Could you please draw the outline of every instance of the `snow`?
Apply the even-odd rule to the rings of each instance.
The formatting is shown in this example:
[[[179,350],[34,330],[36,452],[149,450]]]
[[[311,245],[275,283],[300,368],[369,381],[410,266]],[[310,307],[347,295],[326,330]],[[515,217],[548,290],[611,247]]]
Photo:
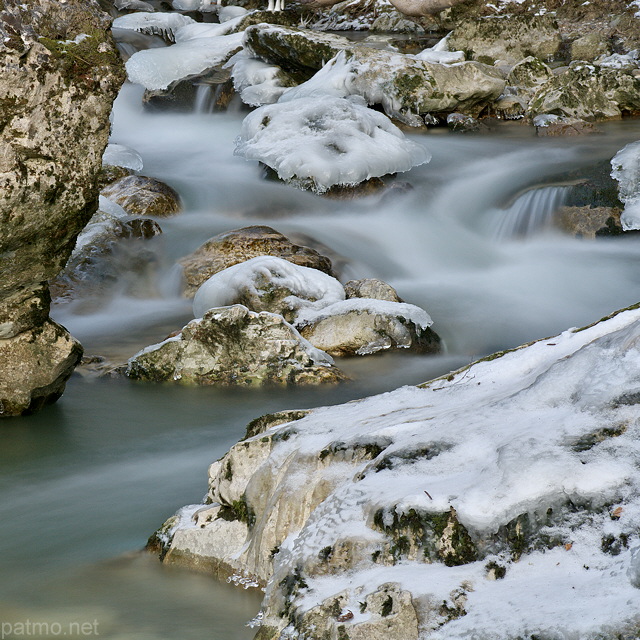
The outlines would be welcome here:
[[[172,7],[179,11],[193,11],[214,12],[218,2],[214,0],[172,0]]]
[[[113,143],[109,143],[106,148],[102,158],[102,164],[126,168],[136,171],[141,171],[143,168],[143,160],[139,153],[133,149],[125,145]]]
[[[318,192],[323,192],[335,185],[354,185],[366,179],[396,172],[402,172],[429,161],[430,155],[425,148],[407,139],[387,117],[366,107],[360,101],[325,96],[320,100],[313,97],[302,97],[286,102],[260,107],[245,118],[235,152],[249,160],[258,160],[275,170],[282,180],[302,183]]]
[[[607,56],[603,56],[596,60],[596,64],[601,67],[616,69],[623,69],[632,70],[637,68],[640,66],[638,62],[638,50],[634,50],[625,55],[615,53]]]
[[[193,303],[194,317],[201,317],[209,309],[234,304],[245,290],[259,296],[261,286],[268,284],[288,289],[293,294],[285,300],[293,311],[307,306],[322,307],[344,299],[344,288],[336,279],[318,270],[297,265],[277,257],[267,256],[259,256],[228,268],[211,276],[196,292]]]
[[[611,161],[612,170],[611,175],[619,184],[619,197],[625,206],[621,216],[622,227],[625,231],[640,229],[640,140],[627,145],[615,155]]]
[[[362,298],[354,298],[337,302],[323,308],[309,307],[301,309],[296,318],[296,326],[303,326],[317,322],[331,316],[346,314],[353,311],[368,312],[373,314],[390,315],[408,320],[421,329],[426,329],[434,323],[426,311],[412,304]]]
[[[177,13],[134,13],[121,16],[113,20],[112,28],[118,29],[133,30],[152,35],[159,35],[171,40],[175,40],[175,33],[182,27],[196,22],[191,18]]]
[[[453,507],[474,540],[490,540],[505,525],[523,513],[540,522],[551,507],[556,518],[544,530],[562,542],[554,548],[527,552],[518,562],[503,552],[489,550],[481,560],[450,568],[439,562],[428,564],[406,559],[394,566],[382,566],[365,559],[345,574],[303,576],[308,586],[294,603],[300,613],[345,590],[351,601],[345,606],[355,613],[364,596],[385,583],[396,583],[412,592],[413,601],[447,602],[453,590],[463,588],[466,593],[465,615],[445,624],[436,617],[422,632],[430,640],[541,637],[583,640],[635,628],[640,610],[640,413],[636,398],[640,392],[640,309],[630,309],[583,330],[571,330],[471,366],[418,388],[409,387],[348,404],[317,409],[295,423],[273,427],[269,433],[288,432],[288,439],[278,439],[263,467],[276,475],[286,460],[287,474],[275,489],[295,501],[298,486],[310,495],[310,484],[336,487],[311,514],[301,531],[293,531],[274,560],[275,572],[315,563],[321,549],[349,539],[375,545],[382,535],[368,527],[377,509],[383,509],[387,517],[408,512],[443,513]],[[320,472],[316,463],[318,453],[338,442],[346,448],[359,442],[378,442],[385,450],[372,462],[334,462]],[[603,534],[630,536],[617,555],[603,551]],[[485,567],[489,560],[500,561],[507,569],[503,580],[488,580]],[[616,434],[579,446],[602,428],[616,429]],[[395,454],[398,462],[389,468],[376,468],[376,463]],[[427,457],[405,455],[428,447],[437,453]],[[354,624],[363,620],[357,616],[347,624]]]
[[[219,33],[233,28],[233,20],[220,25],[198,24],[188,25],[178,30],[175,35],[176,44],[163,48],[157,48],[138,51],[130,57],[125,64],[130,82],[140,84],[150,91],[167,89],[174,82],[201,74],[209,69],[222,65],[237,51],[242,47],[243,34],[218,35]]]

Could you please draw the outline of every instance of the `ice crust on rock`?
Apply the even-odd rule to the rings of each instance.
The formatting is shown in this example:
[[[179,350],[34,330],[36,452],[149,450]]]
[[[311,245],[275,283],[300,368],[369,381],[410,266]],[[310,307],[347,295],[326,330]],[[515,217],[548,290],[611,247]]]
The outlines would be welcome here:
[[[621,216],[622,227],[625,231],[640,229],[640,140],[627,145],[615,155],[611,161],[612,170],[611,175],[619,183],[619,197],[625,206]]]
[[[322,308],[341,300],[345,297],[344,289],[339,281],[319,270],[297,265],[280,258],[269,256],[260,256],[232,266],[211,276],[196,292],[193,303],[194,317],[202,317],[207,310],[232,304],[247,292],[251,295],[260,297],[261,292],[260,288],[268,284],[291,291],[292,295],[286,298],[285,303],[293,311],[306,307]]]
[[[117,29],[133,30],[152,35],[159,35],[169,40],[175,40],[175,35],[178,30],[186,25],[196,23],[192,18],[176,13],[133,13],[115,18],[112,24],[112,28]]]
[[[369,178],[407,170],[431,160],[425,148],[407,139],[397,127],[384,115],[367,108],[361,101],[325,96],[320,100],[314,97],[304,97],[258,108],[245,118],[236,148],[236,154],[251,160],[257,160],[272,168],[282,180],[309,187],[320,194],[335,185],[355,185]]]
[[[114,143],[107,144],[107,146],[103,155],[102,162],[103,165],[109,165],[126,168],[136,171],[141,171],[143,168],[143,162],[142,158],[138,152],[128,146]]]
[[[219,36],[219,32],[231,31],[233,20],[226,23],[213,25],[196,23],[179,29],[175,35],[176,43],[168,47],[143,50],[137,52],[128,59],[125,65],[130,82],[139,84],[152,91],[166,89],[173,83],[179,80],[199,75],[207,70],[223,64],[235,53],[242,48],[242,33]]]
[[[243,568],[268,583],[263,623],[281,630],[290,621],[279,617],[284,603],[293,614],[292,633],[306,633],[314,623],[316,633],[337,628],[330,603],[335,599],[355,616],[344,624],[347,633],[356,637],[376,616],[358,606],[384,584],[408,591],[421,620],[420,637],[435,640],[514,638],[535,635],[552,638],[635,637],[640,611],[639,527],[640,515],[640,309],[632,307],[584,329],[572,330],[479,362],[420,387],[408,387],[344,405],[315,409],[292,422],[280,422],[240,443],[211,467],[209,500],[228,502],[243,499],[256,516],[239,560]],[[476,552],[451,564],[425,560],[421,547],[410,557],[410,539],[396,540],[392,535],[420,535],[420,528],[394,530],[394,523],[420,516],[425,524],[453,510]],[[501,580],[487,579],[487,565],[493,560],[507,571]],[[299,576],[298,587],[286,594],[282,585],[291,585],[292,576]],[[232,480],[226,476],[227,464],[234,469]]]
[[[243,50],[234,56],[225,66],[230,67],[235,90],[239,93],[243,102],[250,106],[259,106],[276,103],[288,88],[282,85],[280,79],[283,71],[277,66],[268,64],[260,60],[251,57]]]

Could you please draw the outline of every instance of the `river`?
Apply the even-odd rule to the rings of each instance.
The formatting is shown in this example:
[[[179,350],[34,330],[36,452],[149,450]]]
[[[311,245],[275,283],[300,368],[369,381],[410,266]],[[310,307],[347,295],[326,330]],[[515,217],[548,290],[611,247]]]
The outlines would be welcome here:
[[[483,355],[591,322],[640,299],[640,246],[636,237],[583,241],[565,236],[546,225],[547,213],[563,199],[565,186],[531,192],[526,189],[550,182],[571,169],[607,159],[628,142],[640,139],[640,121],[608,123],[602,136],[540,140],[519,123],[505,123],[490,135],[466,136],[435,130],[411,138],[431,150],[433,161],[397,178],[414,186],[408,194],[383,200],[377,197],[350,202],[325,199],[262,179],[258,167],[232,154],[244,113],[185,113],[144,111],[139,87],[125,85],[114,109],[112,141],[135,148],[144,160],[144,174],[166,181],[182,195],[185,212],[160,222],[164,233],[146,244],[156,257],[157,268],[151,281],[92,303],[55,305],[52,315],[82,341],[87,353],[123,360],[182,326],[192,317],[190,304],[180,296],[176,260],[219,232],[253,224],[267,224],[287,235],[307,236],[329,248],[342,270],[342,278],[377,277],[392,283],[405,300],[426,308],[447,347],[442,356],[381,355],[338,363],[355,381],[333,389],[221,390],[148,385],[74,374],[61,401],[37,415],[4,421],[0,433],[0,534],[4,551],[0,563],[0,620],[97,621],[99,637],[134,640],[208,638],[227,640],[251,638],[254,632],[244,624],[258,611],[260,596],[204,577],[162,567],[138,553],[151,533],[181,505],[200,502],[206,490],[207,467],[243,435],[246,422],[259,415],[281,409],[332,404],[422,381],[449,371]]]

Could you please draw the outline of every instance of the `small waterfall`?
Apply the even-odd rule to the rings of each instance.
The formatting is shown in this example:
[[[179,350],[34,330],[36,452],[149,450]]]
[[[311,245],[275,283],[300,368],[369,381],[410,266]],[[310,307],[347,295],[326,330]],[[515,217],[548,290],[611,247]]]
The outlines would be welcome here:
[[[531,189],[518,196],[506,209],[496,210],[489,227],[494,237],[505,239],[527,237],[546,229],[551,226],[553,214],[564,204],[572,186],[551,186]]]
[[[194,104],[194,109],[195,113],[204,114],[211,113],[214,105],[214,98],[211,84],[203,83],[197,85],[196,94]]]

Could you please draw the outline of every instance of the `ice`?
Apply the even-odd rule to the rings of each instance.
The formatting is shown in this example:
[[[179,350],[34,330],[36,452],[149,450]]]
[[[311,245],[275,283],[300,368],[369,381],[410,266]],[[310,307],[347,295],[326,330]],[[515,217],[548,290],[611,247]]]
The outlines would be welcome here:
[[[322,192],[335,185],[354,185],[369,178],[405,171],[430,160],[430,155],[425,148],[407,139],[397,127],[384,115],[368,108],[358,101],[326,95],[320,99],[314,97],[302,98],[261,107],[245,117],[235,153],[249,160],[258,160],[275,170],[281,179]]]
[[[611,161],[612,170],[611,175],[618,182],[619,197],[625,206],[621,216],[622,227],[625,231],[640,229],[640,140],[627,145],[615,155]]]
[[[243,34],[215,35],[218,29],[229,26],[232,21],[220,25],[188,25],[176,32],[176,44],[168,47],[143,50],[133,54],[125,64],[130,81],[141,85],[150,91],[166,89],[173,83],[179,80],[199,75],[209,69],[222,65],[236,52],[241,49]],[[205,29],[209,35],[202,35]]]
[[[134,30],[151,35],[159,35],[173,41],[176,33],[180,28],[196,22],[191,18],[177,13],[134,13],[126,15],[120,16],[113,21],[112,27],[116,29]]]
[[[438,64],[452,64],[466,61],[465,60],[465,54],[461,51],[452,52],[444,51],[437,51],[430,49],[426,49],[412,57],[416,59]]]
[[[287,89],[281,85],[278,76],[281,72],[280,68],[249,57],[244,50],[234,56],[225,66],[232,66],[232,77],[235,89],[240,95],[243,102],[251,106],[259,106],[276,103]]]
[[[418,327],[425,329],[432,325],[433,321],[427,312],[419,307],[411,304],[363,298],[355,298],[334,303],[321,309],[310,307],[301,309],[296,318],[296,326],[302,326],[316,322],[334,315],[340,315],[355,311],[362,311],[374,314],[389,315],[402,318],[411,322]]]
[[[196,292],[193,303],[194,317],[201,317],[208,309],[225,306],[235,303],[239,296],[244,290],[258,295],[260,287],[270,283],[290,290],[293,294],[286,300],[292,310],[308,306],[323,307],[344,299],[345,294],[342,285],[334,278],[318,270],[296,265],[280,258],[269,256],[259,256],[228,268],[211,276]]]
[[[246,8],[238,6],[228,5],[230,6],[220,7],[218,12],[218,16],[220,23],[224,23],[236,18],[246,15],[249,12]]]
[[[179,11],[193,11],[214,12],[217,5],[216,0],[172,0],[172,4],[173,8]]]
[[[134,171],[140,171],[143,167],[143,162],[142,158],[138,152],[128,146],[114,143],[109,143],[106,148],[102,158],[102,165],[111,165],[130,169]]]

